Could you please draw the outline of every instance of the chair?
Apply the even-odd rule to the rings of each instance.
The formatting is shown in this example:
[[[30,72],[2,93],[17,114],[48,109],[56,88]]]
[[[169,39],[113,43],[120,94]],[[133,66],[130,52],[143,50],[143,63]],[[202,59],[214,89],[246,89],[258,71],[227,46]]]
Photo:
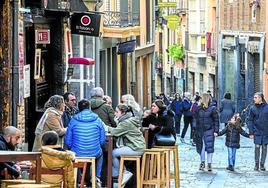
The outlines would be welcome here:
[[[180,181],[179,166],[178,148],[178,145],[177,144],[173,146],[153,146],[156,148],[167,149],[173,152],[174,168],[174,176],[173,176],[170,178],[175,180],[175,188],[179,188],[180,186]]]
[[[141,187],[143,187],[143,185],[155,185],[160,188],[161,186],[167,188],[169,188],[169,180],[170,182],[169,173],[169,150],[161,149],[146,149],[143,155],[142,159],[141,180]]]
[[[137,187],[135,188],[140,188],[141,183],[140,176],[140,164],[141,156],[137,156],[139,155],[135,156],[120,156],[120,166],[119,175],[118,184],[118,188],[121,188],[122,186],[123,173],[124,161],[135,161],[136,163],[136,181]]]
[[[95,160],[96,161],[95,157],[76,157],[74,162],[73,163],[73,167],[76,168],[81,168],[83,169],[82,174],[80,185],[80,188],[84,188],[85,176],[86,174],[87,164],[90,163],[92,164],[91,169],[92,184],[92,188],[95,188],[96,186],[96,164]],[[77,177],[77,175],[74,176]],[[77,180],[76,181],[77,183]]]

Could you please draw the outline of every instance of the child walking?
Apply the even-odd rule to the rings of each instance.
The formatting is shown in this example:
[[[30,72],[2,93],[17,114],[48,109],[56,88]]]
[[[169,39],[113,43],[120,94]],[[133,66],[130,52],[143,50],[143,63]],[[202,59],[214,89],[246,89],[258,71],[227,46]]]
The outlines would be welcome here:
[[[220,136],[226,134],[226,140],[225,145],[227,146],[228,150],[228,162],[229,166],[225,169],[232,171],[234,171],[234,170],[236,155],[236,150],[240,148],[240,134],[248,138],[253,138],[253,135],[250,135],[243,130],[241,126],[242,122],[242,120],[239,114],[235,114],[228,123],[226,127],[221,131],[220,130],[219,134],[215,134],[215,136]]]

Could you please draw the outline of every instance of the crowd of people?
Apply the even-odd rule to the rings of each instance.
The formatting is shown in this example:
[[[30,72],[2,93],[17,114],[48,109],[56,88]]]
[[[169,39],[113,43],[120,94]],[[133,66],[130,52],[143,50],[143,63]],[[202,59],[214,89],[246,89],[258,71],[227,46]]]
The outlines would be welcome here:
[[[76,97],[74,93],[68,92],[63,95],[54,95],[49,98],[44,107],[45,110],[35,130],[35,138],[33,151],[41,151],[47,160],[56,156],[64,156],[71,160],[75,157],[96,157],[96,172],[97,186],[101,187],[106,178],[106,165],[103,165],[107,159],[105,153],[107,149],[105,145],[106,134],[110,134],[116,138],[116,142],[112,154],[112,173],[113,179],[116,183],[119,172],[119,159],[121,155],[142,155],[146,147],[151,148],[155,145],[174,145],[179,137],[182,144],[186,143],[185,136],[190,125],[190,144],[196,147],[196,151],[200,156],[200,163],[199,170],[204,170],[206,166],[206,158],[208,171],[212,171],[212,160],[214,149],[215,138],[219,136],[226,135],[226,145],[228,149],[228,163],[227,170],[234,171],[236,151],[240,146],[240,134],[249,138],[254,139],[255,149],[255,170],[265,170],[265,161],[267,152],[268,136],[268,106],[262,93],[256,93],[254,96],[254,104],[249,107],[246,117],[249,131],[247,134],[242,127],[243,119],[237,112],[235,108],[235,104],[231,99],[231,94],[227,92],[224,96],[224,99],[218,104],[209,91],[200,96],[197,91],[193,97],[188,91],[183,94],[176,93],[172,101],[168,100],[164,93],[161,93],[157,99],[152,102],[150,109],[142,109],[131,94],[126,94],[121,97],[121,101],[113,110],[111,97],[104,95],[103,88],[97,87],[91,90],[91,99],[82,99],[76,103]],[[14,127],[9,126],[4,129],[3,134],[0,138],[0,150],[14,150],[20,139],[21,131]],[[9,173],[15,177],[19,177],[20,167],[15,163],[0,163],[0,169],[7,168]],[[124,166],[122,186],[124,187],[132,176],[133,169]],[[148,142],[146,144],[143,134],[143,129],[149,129]],[[73,171],[68,162],[64,161],[65,168],[71,175]],[[87,171],[86,181],[90,185],[90,175]],[[73,179],[67,178],[69,182],[73,185]],[[182,118],[184,122],[181,133],[181,122]],[[81,173],[82,172],[78,172],[78,183]],[[223,125],[221,130],[219,124]],[[55,180],[45,180],[50,181],[55,182]]]

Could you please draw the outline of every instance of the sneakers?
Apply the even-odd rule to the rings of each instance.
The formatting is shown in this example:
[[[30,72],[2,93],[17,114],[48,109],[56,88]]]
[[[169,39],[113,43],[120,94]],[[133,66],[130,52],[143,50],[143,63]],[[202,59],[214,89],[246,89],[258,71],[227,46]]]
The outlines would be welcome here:
[[[203,162],[205,161],[201,162],[199,169],[200,170],[204,170],[205,166],[205,162]]]
[[[257,171],[259,170],[259,163],[255,163],[255,165],[254,170]]]
[[[212,168],[211,163],[208,163],[208,171],[212,171]]]
[[[260,164],[260,169],[261,171],[265,171],[266,170],[264,166],[264,164]]]
[[[229,165],[226,169],[230,171],[234,171],[234,167],[231,165]]]
[[[192,145],[192,146],[196,146],[195,141],[194,143],[193,139],[191,139],[190,142]]]
[[[123,174],[122,180],[122,184],[121,184],[123,188],[125,185],[130,179],[133,175],[132,173],[128,171],[124,171]]]
[[[102,183],[100,179],[97,177],[96,178],[96,188],[101,188],[102,187]]]
[[[183,143],[185,143],[184,137],[183,139],[181,136],[180,141]]]

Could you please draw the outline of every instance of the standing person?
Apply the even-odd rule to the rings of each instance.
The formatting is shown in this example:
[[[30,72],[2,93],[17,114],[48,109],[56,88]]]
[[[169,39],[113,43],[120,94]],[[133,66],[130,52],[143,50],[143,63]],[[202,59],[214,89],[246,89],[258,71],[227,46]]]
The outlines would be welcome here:
[[[135,117],[138,117],[140,120],[142,117],[142,109],[141,109],[139,104],[136,101],[133,95],[129,94],[124,94],[126,95],[122,95],[121,99],[121,103],[125,104],[131,107]]]
[[[227,92],[224,95],[224,99],[221,100],[220,106],[219,111],[220,109],[220,123],[224,123],[225,127],[228,123],[228,122],[234,114],[236,110],[235,109],[235,105],[234,101],[231,100],[231,93]]]
[[[111,106],[112,106],[112,100],[110,96],[106,95],[104,95],[103,98],[104,102],[105,100],[107,104]]]
[[[100,180],[103,161],[103,154],[101,146],[105,144],[106,137],[105,130],[103,121],[99,118],[97,114],[93,113],[90,109],[90,103],[86,98],[78,102],[79,113],[74,116],[71,120],[68,127],[65,137],[65,142],[69,149],[74,152],[76,157],[96,157],[96,176],[98,186],[101,187],[101,182]]]
[[[193,126],[195,129],[195,140],[197,152],[199,153],[201,162],[199,170],[204,170],[205,166],[205,151],[207,154],[208,171],[212,171],[212,165],[211,167],[213,153],[214,151],[214,143],[215,139],[214,136],[219,130],[219,118],[218,114],[217,109],[212,103],[212,99],[210,95],[206,93],[202,95],[201,100],[201,104],[195,114],[193,121]]]
[[[119,157],[122,155],[142,155],[144,151],[145,147],[145,141],[141,129],[139,120],[133,116],[133,113],[131,107],[126,105],[127,104],[120,104],[116,107],[115,112],[115,114],[117,118],[118,122],[118,124],[116,128],[108,127],[108,132],[109,132],[114,136],[118,137],[117,144],[117,148],[114,149],[112,154],[113,158],[113,169],[112,173],[113,177],[118,177],[119,173]],[[123,175],[122,184],[123,188],[124,186],[131,177],[132,173],[126,170],[124,170]]]
[[[249,133],[254,135],[255,153],[255,166],[254,170],[259,170],[265,171],[265,162],[267,153],[268,135],[268,106],[264,98],[264,94],[260,92],[256,92],[254,96],[254,102],[255,104],[251,107],[249,112],[248,123]],[[261,152],[261,156],[260,158],[260,154]]]
[[[35,138],[33,147],[32,151],[39,151],[41,148],[41,140],[42,134],[48,131],[52,130],[56,131],[59,136],[58,144],[62,146],[63,146],[63,136],[64,136],[66,132],[66,128],[64,128],[61,117],[63,113],[65,106],[64,100],[62,96],[58,95],[54,95],[49,98],[50,99],[46,102],[45,107],[46,110],[39,121],[35,131]]]
[[[213,104],[216,108],[217,106],[217,99],[213,97],[213,96],[210,90],[207,90],[207,93],[211,96],[212,100],[212,106]]]
[[[155,118],[149,125],[149,127],[154,135],[158,133],[162,135],[171,135],[175,138],[173,139],[176,140],[175,123],[174,119],[174,115],[173,111],[167,109],[166,105],[164,103],[161,99],[157,99],[152,103],[151,110],[152,113],[155,114]],[[154,142],[154,140],[152,141],[148,141],[150,144],[150,142]],[[154,136],[153,139],[155,139]]]
[[[92,89],[90,93],[91,93],[91,97],[90,101],[91,105],[91,110],[99,116],[101,120],[106,124],[104,125],[115,127],[116,125],[115,121],[114,120],[114,111],[112,107],[105,101],[103,100],[104,92],[102,88],[100,87],[96,87]]]
[[[21,135],[21,131],[18,129],[12,126],[8,126],[3,129],[3,133],[0,136],[0,150],[3,151],[14,151],[16,147],[20,142]],[[7,168],[8,174],[12,176],[13,177],[18,178],[20,174],[21,168],[20,170],[20,166],[13,162],[1,162],[0,165],[0,171],[1,171],[5,168]],[[2,175],[2,173],[0,173],[0,179],[4,179],[4,177]]]
[[[179,93],[177,93],[176,95],[175,93],[174,99],[170,105],[170,109],[175,113],[175,126],[176,134],[179,135],[180,135],[180,125],[183,112],[183,104],[182,99]]]
[[[215,136],[221,136],[225,134],[226,134],[226,138],[225,145],[227,146],[228,152],[228,167],[225,169],[232,171],[234,171],[235,162],[236,158],[236,150],[240,148],[240,134],[248,138],[253,138],[253,135],[250,135],[243,130],[241,126],[242,122],[242,120],[239,114],[235,114],[230,120],[225,128],[217,134],[216,132]]]
[[[68,125],[72,117],[77,113],[78,113],[78,110],[76,106],[76,98],[74,93],[70,92],[65,92],[63,96],[65,104],[65,109],[62,116],[63,126],[66,128]]]
[[[164,93],[160,93],[159,97],[161,98],[159,99],[162,99],[165,105],[168,106],[169,106],[170,103],[168,99]]]
[[[182,105],[183,109],[184,121],[184,127],[181,135],[181,139],[180,139],[182,143],[186,143],[185,142],[184,138],[186,133],[189,126],[190,124],[190,141],[192,145],[194,145],[193,136],[193,125],[192,127],[193,121],[193,115],[190,109],[191,109],[192,104],[191,99],[191,94],[189,92],[185,92],[185,96]]]

